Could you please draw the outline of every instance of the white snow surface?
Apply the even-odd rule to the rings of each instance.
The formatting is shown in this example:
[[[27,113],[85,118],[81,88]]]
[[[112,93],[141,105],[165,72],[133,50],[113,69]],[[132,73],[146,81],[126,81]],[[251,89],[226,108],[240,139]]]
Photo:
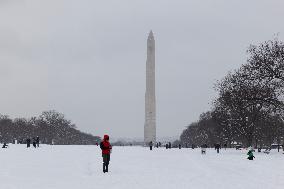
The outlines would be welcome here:
[[[252,161],[247,160],[246,150],[237,151],[236,149],[223,150],[218,155],[214,149],[208,149],[206,155],[201,155],[200,149],[174,149],[156,148],[152,151],[144,147],[113,147],[109,169],[109,173],[102,173],[102,163],[101,152],[98,146],[54,146],[44,145],[36,149],[32,148],[28,149],[23,145],[10,145],[8,149],[0,149],[0,189],[241,189],[245,188],[254,189],[284,189],[284,154],[274,151],[268,154],[254,152],[256,159]]]

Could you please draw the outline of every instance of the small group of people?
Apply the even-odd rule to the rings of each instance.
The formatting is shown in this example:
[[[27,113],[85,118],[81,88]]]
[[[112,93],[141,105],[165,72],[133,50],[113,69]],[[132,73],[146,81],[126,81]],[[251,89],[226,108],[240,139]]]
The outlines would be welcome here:
[[[158,148],[162,146],[162,143],[161,142],[157,142],[156,144],[156,148]]]
[[[32,142],[34,148],[40,147],[39,146],[40,140],[38,135],[36,138],[35,136],[32,140],[29,138],[26,139],[27,148],[29,148],[31,145]]]
[[[165,146],[166,148],[167,149],[171,149],[172,148],[172,144],[173,143],[169,142],[168,143],[167,142]],[[150,149],[151,150],[152,150],[154,145],[152,141],[151,140],[148,144],[148,145]],[[155,146],[157,147],[155,148],[158,148],[162,146],[162,143],[161,142],[157,142]],[[179,143],[178,148],[181,149],[181,144],[180,145]]]
[[[170,143],[169,141],[166,145],[166,149],[171,149],[172,147],[171,141]]]
[[[249,147],[248,150],[249,150],[247,154],[248,155],[247,159],[249,160],[253,160],[255,157],[253,153],[254,151],[252,147]],[[206,154],[206,148],[208,147],[207,144],[202,144],[201,147],[201,154]],[[215,146],[215,151],[216,149],[218,154],[220,149],[221,149],[221,145],[217,143],[218,144],[213,145]],[[227,147],[227,146],[228,145],[224,146]]]

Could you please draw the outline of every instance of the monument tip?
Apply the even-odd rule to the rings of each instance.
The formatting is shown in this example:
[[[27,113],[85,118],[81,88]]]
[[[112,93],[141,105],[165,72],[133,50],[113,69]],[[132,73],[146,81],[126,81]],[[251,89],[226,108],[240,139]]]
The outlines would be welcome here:
[[[149,37],[154,37],[153,32],[154,31],[150,30]]]

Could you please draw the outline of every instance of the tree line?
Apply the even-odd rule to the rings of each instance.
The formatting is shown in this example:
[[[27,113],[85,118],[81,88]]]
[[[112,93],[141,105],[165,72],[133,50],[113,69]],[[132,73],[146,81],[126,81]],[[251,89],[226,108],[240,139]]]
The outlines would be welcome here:
[[[210,147],[217,143],[226,144],[229,146],[234,142],[240,143],[244,146],[269,146],[273,143],[283,143],[284,131],[284,97],[284,43],[277,38],[272,40],[266,41],[258,45],[251,45],[247,51],[248,55],[247,62],[238,69],[228,73],[225,77],[216,83],[214,88],[218,94],[217,98],[213,101],[211,110],[201,114],[198,121],[189,125],[181,134],[180,138],[181,144],[191,144],[200,145],[206,142]]]
[[[18,118],[12,119],[5,115],[0,115],[0,139],[1,143],[11,143],[16,140],[21,143],[26,143],[26,139],[35,137],[39,136],[41,143],[48,144],[71,145],[71,144],[78,145],[83,145],[96,144],[100,142],[100,137],[85,133],[78,130],[74,124],[70,120],[66,119],[63,114],[53,110],[51,111],[44,111],[40,116],[36,117],[31,117],[30,119],[22,118]]]

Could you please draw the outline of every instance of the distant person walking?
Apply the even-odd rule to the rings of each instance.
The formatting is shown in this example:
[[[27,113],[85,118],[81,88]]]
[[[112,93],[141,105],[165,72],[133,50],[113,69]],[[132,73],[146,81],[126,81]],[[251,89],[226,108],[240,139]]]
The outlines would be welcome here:
[[[221,147],[220,144],[216,143],[218,144],[215,144],[215,148],[217,151],[218,154]]]
[[[39,147],[40,139],[38,135],[36,138],[36,142],[38,148]]]
[[[110,143],[109,142],[109,137],[108,135],[104,135],[103,141],[100,143],[100,147],[102,151],[103,163],[103,173],[108,172],[108,167],[110,160],[110,155],[112,147]]]
[[[152,150],[153,146],[153,142],[151,140],[149,143],[150,150]]]
[[[31,143],[31,139],[29,138],[28,137],[26,141],[27,145],[27,148],[29,148]]]
[[[33,147],[36,148],[36,138],[33,138]]]

